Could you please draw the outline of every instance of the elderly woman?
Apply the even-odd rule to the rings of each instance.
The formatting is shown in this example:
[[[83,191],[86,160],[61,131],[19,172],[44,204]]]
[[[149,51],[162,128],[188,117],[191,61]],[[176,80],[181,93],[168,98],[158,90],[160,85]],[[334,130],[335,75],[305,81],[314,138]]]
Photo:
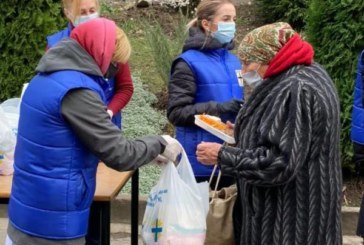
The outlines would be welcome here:
[[[235,126],[235,138],[237,142],[235,147],[212,143],[202,143],[198,145],[196,154],[199,161],[205,164],[219,164],[223,174],[236,177],[238,185],[238,196],[233,215],[236,244],[342,244],[341,227],[341,167],[339,161],[339,135],[340,131],[338,98],[333,82],[323,67],[313,61],[313,47],[306,42],[286,23],[275,23],[255,29],[246,35],[238,50],[240,59],[244,63],[242,76],[247,85],[252,88],[252,93],[238,114]]]

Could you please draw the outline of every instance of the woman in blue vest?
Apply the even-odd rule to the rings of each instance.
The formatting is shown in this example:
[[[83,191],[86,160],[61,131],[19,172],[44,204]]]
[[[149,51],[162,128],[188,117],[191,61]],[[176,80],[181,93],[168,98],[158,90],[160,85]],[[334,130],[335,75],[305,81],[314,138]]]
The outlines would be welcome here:
[[[30,82],[23,96],[21,106],[14,166],[14,174],[8,211],[9,217],[7,244],[23,245],[28,244],[85,244],[90,208],[95,191],[97,166],[100,159],[108,166],[119,171],[132,170],[150,162],[160,154],[170,160],[175,160],[181,149],[178,142],[169,136],[150,136],[132,140],[125,139],[118,128],[111,122],[105,105],[106,99],[102,86],[104,76],[113,62],[125,63],[129,59],[131,49],[125,33],[115,25],[113,21],[101,18],[97,18],[77,27],[72,31],[69,39],[62,40],[57,46],[47,51],[40,61],[36,69],[37,73]]]
[[[224,122],[228,120],[233,122],[242,104],[243,89],[238,84],[237,74],[242,68],[238,58],[229,52],[234,46],[236,10],[231,0],[210,0],[202,2],[198,5],[196,13],[197,17],[188,24],[189,30],[189,36],[185,43],[182,53],[172,64],[169,86],[169,97],[167,113],[168,119],[176,128],[176,137],[185,149],[188,156],[198,182],[208,180],[213,168],[202,165],[196,158],[196,145],[202,141],[223,142],[219,138],[194,125],[194,116],[198,114],[206,114],[220,116]],[[220,182],[220,187],[232,184],[232,179],[224,177]]]
[[[114,64],[112,73],[110,73],[105,75],[104,89],[106,97],[107,97],[108,111],[107,111],[115,125],[117,125],[120,129],[122,122],[121,111],[131,99],[133,92],[133,84],[128,63],[125,64]],[[68,38],[72,29],[80,24],[99,17],[100,7],[98,0],[63,0],[62,2],[64,13],[69,21],[67,28],[60,31],[47,37],[47,49],[51,48],[57,44],[61,39]]]
[[[354,161],[357,174],[360,176],[360,169],[364,164],[364,102],[364,49],[358,58],[357,74],[355,83],[354,96],[354,101],[352,115],[352,119],[351,138],[353,142],[354,148]],[[357,235],[363,237],[364,237],[364,199],[363,197],[361,205],[357,230]]]

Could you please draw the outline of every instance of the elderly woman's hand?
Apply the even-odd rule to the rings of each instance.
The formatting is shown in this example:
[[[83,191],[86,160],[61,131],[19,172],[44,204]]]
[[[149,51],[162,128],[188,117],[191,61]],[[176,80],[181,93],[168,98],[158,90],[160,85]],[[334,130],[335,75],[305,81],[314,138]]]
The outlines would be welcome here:
[[[228,129],[234,130],[235,126],[236,125],[228,120],[226,123]]]
[[[219,151],[222,146],[221,144],[215,143],[205,142],[201,142],[197,147],[196,156],[197,154],[197,160],[202,163],[206,165],[212,165],[217,164],[217,160],[218,154]]]

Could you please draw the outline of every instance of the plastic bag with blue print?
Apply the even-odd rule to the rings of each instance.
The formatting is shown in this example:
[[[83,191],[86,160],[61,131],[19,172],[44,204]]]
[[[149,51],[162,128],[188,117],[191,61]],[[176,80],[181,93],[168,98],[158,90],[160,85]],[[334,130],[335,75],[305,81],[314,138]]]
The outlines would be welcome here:
[[[143,242],[149,245],[156,244],[160,245],[169,244],[180,245],[191,244],[200,245],[204,244],[206,232],[206,218],[208,210],[209,194],[209,187],[207,182],[199,183],[196,182],[193,172],[185,151],[183,151],[181,160],[176,168],[174,162],[168,162],[163,168],[159,181],[152,189],[148,197],[146,209],[144,216],[142,228],[142,234]]]

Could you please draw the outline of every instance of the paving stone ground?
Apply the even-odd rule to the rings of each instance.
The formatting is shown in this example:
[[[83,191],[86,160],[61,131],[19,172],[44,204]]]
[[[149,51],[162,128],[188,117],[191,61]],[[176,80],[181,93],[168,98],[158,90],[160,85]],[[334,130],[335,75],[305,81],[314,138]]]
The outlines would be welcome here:
[[[111,228],[111,245],[127,245],[131,244],[130,233],[130,228],[129,224],[124,224],[112,223]],[[355,236],[344,236],[344,238],[343,245],[363,245],[363,239],[359,237]],[[8,218],[0,218],[0,244],[4,244],[5,239],[6,235],[6,230],[8,222]],[[139,243],[137,244],[143,245],[142,241],[139,236]],[[139,227],[140,231],[141,227]]]

